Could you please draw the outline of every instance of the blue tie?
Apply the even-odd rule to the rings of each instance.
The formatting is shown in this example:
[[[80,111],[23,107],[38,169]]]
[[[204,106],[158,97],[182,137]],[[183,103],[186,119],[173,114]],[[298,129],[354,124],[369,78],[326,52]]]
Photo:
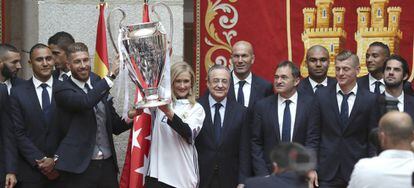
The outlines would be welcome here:
[[[246,82],[246,81],[243,80],[238,82],[239,85],[237,99],[238,103],[244,106],[244,98],[243,87]]]
[[[380,94],[380,88],[381,82],[379,81],[375,81],[375,84],[374,93],[379,94]]]
[[[62,81],[66,81],[69,77],[67,74],[62,74]]]
[[[341,109],[340,116],[341,123],[343,127],[344,128],[345,128],[348,122],[348,116],[349,112],[348,101],[349,96],[353,94],[353,92],[348,93],[350,94],[345,94],[341,91],[338,92],[343,96],[343,97],[341,105]]]
[[[289,104],[291,103],[291,100],[285,100],[285,106],[283,119],[282,132],[282,142],[290,142],[291,140],[291,117]]]
[[[50,113],[50,108],[51,104],[50,103],[50,99],[49,94],[47,90],[48,85],[44,83],[43,83],[39,86],[41,86],[43,90],[42,91],[42,110],[44,115],[45,121],[49,123]]]
[[[221,103],[217,103],[213,106],[215,106],[214,125],[216,141],[217,145],[218,144],[220,143],[221,131],[221,118],[220,113],[219,111],[222,106],[222,104]]]

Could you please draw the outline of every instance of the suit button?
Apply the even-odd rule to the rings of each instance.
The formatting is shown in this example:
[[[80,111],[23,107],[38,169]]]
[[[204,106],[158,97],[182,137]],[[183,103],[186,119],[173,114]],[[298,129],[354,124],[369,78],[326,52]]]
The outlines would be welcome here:
[[[218,171],[219,170],[219,166],[217,165],[218,164],[214,165],[214,171]]]

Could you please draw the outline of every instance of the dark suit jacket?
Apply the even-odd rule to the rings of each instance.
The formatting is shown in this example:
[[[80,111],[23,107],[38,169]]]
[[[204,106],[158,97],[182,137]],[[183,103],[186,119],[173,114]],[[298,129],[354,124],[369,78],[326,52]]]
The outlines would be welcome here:
[[[85,171],[89,164],[93,155],[93,151],[96,141],[96,135],[97,127],[94,106],[96,105],[101,101],[105,105],[106,119],[106,126],[114,164],[118,170],[116,155],[112,134],[119,134],[131,128],[131,124],[125,123],[116,112],[113,106],[112,98],[109,95],[109,87],[106,81],[91,73],[91,82],[93,89],[87,94],[70,79],[69,79],[55,89],[55,96],[59,111],[59,124],[62,132],[65,136],[60,143],[56,153],[59,157],[56,167],[56,169],[79,174]]]
[[[54,79],[59,79],[60,71],[58,70],[53,70],[52,75]]]
[[[251,152],[250,147],[251,149],[250,143],[251,123],[246,123],[242,130],[240,144],[240,162],[239,183],[243,183],[246,178],[253,176],[253,172],[251,162]],[[252,108],[257,101],[273,94],[273,87],[271,83],[253,74],[252,75],[252,85],[250,93],[248,109],[246,120],[251,122],[253,119],[253,112]],[[228,94],[227,95],[228,99],[236,100],[234,88],[233,78],[232,76],[231,80]]]
[[[369,143],[369,134],[372,129],[377,126],[379,117],[378,112],[378,107],[376,103],[376,95],[359,86],[359,84],[353,108],[350,114],[348,123],[343,129],[340,120],[337,99],[336,85],[333,86],[317,90],[310,114],[310,121],[307,139],[306,146],[314,149],[318,157],[318,176],[321,181],[329,181],[333,179],[335,175],[340,176],[343,180],[348,181],[354,166],[357,161],[362,158],[369,157],[375,154],[375,147]]]
[[[314,94],[312,86],[309,80],[309,77],[305,78],[306,79],[301,80],[297,88],[298,92],[303,93],[301,94],[313,96]],[[327,77],[327,86],[335,85],[337,83],[336,79],[329,77]]]
[[[49,120],[46,120],[40,105],[32,79],[30,79],[19,85],[12,88],[10,97],[11,107],[11,118],[13,122],[17,146],[19,154],[18,161],[18,177],[20,181],[40,181],[46,177],[35,167],[37,165],[36,160],[40,160],[44,157],[53,157],[58,144],[59,135],[54,123],[56,120],[55,108],[56,108],[53,95],[51,101],[51,115]],[[60,84],[58,80],[53,80],[52,92],[56,86]]]
[[[364,89],[368,89],[369,92],[369,74],[366,75],[361,77],[359,77],[357,81],[358,85],[359,86]],[[411,83],[407,81],[404,81],[403,88],[403,89],[405,93],[406,94],[413,95],[414,93],[413,89],[412,91]]]
[[[405,93],[404,94],[404,112],[408,113],[411,117],[412,118],[414,118],[414,96],[409,95]],[[381,118],[387,111],[385,103],[385,95],[383,94],[379,95],[378,96],[378,102],[377,100],[379,107],[379,111]]]
[[[253,167],[255,176],[263,176],[271,174],[273,166],[270,157],[270,153],[274,146],[281,141],[279,127],[280,127],[278,117],[278,110],[284,111],[284,109],[278,109],[277,99],[278,101],[278,95],[272,95],[257,102],[254,108],[254,120],[252,128],[251,146]],[[307,125],[309,117],[309,109],[312,101],[312,97],[298,93],[298,98],[296,111],[296,115],[294,123],[293,137],[292,140],[297,143],[304,144],[306,139],[308,126]]]
[[[17,152],[15,142],[13,142],[14,139],[13,128],[12,124],[10,120],[10,116],[9,111],[10,113],[9,98],[7,88],[7,86],[3,84],[0,84],[0,179],[0,185],[4,186],[5,174],[8,173],[17,173]]]
[[[215,140],[214,130],[208,97],[210,95],[206,95],[199,99],[199,102],[203,107],[206,114],[202,129],[197,137],[195,142],[198,153],[200,178],[200,187],[203,188],[208,186],[215,170],[217,170],[221,187],[236,187],[238,183],[239,161],[239,146],[241,129],[245,120],[245,114],[246,110],[245,107],[232,100],[227,100],[225,111],[225,115],[222,128],[221,142],[218,145]]]
[[[301,182],[297,174],[293,172],[283,172],[285,173],[277,174],[278,175],[273,174],[263,177],[256,177],[247,179],[246,182],[245,187],[248,188],[306,188],[307,186],[306,182]]]

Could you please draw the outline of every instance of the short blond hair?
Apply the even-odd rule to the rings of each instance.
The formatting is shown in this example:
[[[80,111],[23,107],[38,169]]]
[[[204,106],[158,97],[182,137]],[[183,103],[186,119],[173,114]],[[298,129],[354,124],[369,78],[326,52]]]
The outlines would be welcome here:
[[[187,98],[193,106],[196,103],[194,90],[195,76],[194,72],[193,72],[192,68],[188,63],[184,62],[175,62],[171,67],[171,85],[172,91],[174,87],[173,87],[175,79],[181,74],[185,72],[188,72],[191,76],[190,83],[191,81],[191,86],[190,91],[188,94]],[[172,98],[174,101],[178,99],[177,98],[175,95],[175,91],[171,92],[172,96]]]

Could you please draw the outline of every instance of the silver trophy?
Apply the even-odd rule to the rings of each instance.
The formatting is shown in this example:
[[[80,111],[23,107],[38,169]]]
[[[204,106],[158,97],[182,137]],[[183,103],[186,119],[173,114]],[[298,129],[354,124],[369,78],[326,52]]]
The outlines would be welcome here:
[[[110,13],[107,20],[108,26],[108,31],[113,45],[120,56],[121,64],[124,63],[128,71],[128,74],[133,83],[137,86],[143,95],[143,99],[134,106],[140,109],[144,108],[161,106],[169,103],[169,99],[161,98],[158,91],[158,87],[163,75],[166,57],[171,45],[173,30],[173,22],[171,10],[168,6],[162,3],[157,3],[151,6],[152,12],[160,19],[154,8],[160,5],[166,8],[170,16],[170,40],[168,41],[165,29],[159,21],[150,22],[127,25],[122,24],[127,16],[122,9],[118,8],[113,9]],[[117,44],[115,42],[112,35],[110,24],[111,14],[115,11],[120,11],[123,16],[119,24],[119,32]]]

